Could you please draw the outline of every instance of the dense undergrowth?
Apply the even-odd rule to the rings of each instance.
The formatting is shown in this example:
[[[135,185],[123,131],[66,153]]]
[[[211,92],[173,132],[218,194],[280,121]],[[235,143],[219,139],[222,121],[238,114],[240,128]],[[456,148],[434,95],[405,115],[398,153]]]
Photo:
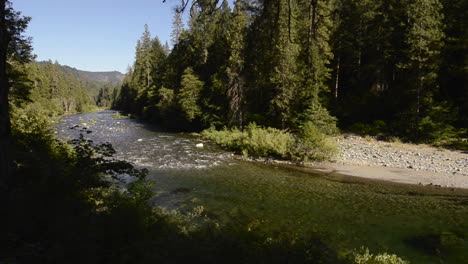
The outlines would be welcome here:
[[[201,136],[214,142],[227,149],[241,153],[246,156],[266,157],[270,156],[283,159],[288,159],[298,161],[319,161],[331,159],[338,151],[337,146],[325,134],[320,132],[310,121],[300,128],[297,133],[292,133],[288,131],[269,127],[265,128],[258,126],[254,123],[249,124],[246,129],[242,131],[236,128],[219,130],[212,128],[202,131]]]
[[[435,121],[432,119],[427,117],[422,119],[417,129],[417,133],[406,134],[399,133],[394,124],[389,124],[381,120],[376,120],[369,124],[363,123],[356,123],[344,130],[364,136],[372,136],[391,141],[399,141],[429,144],[438,147],[443,147],[462,150],[468,150],[468,129],[456,128],[441,121]]]

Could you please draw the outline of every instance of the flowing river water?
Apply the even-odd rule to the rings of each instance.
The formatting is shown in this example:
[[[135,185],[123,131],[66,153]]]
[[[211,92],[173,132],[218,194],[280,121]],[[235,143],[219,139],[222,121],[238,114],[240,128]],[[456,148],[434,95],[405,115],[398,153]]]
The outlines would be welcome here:
[[[306,237],[312,234],[319,236],[329,247],[340,252],[351,249],[358,249],[362,246],[368,247],[372,253],[385,252],[396,254],[414,263],[468,263],[468,190],[442,188],[391,183],[320,172],[291,166],[270,165],[242,160],[208,142],[203,142],[204,148],[195,147],[202,140],[192,135],[167,132],[160,128],[135,119],[125,118],[112,118],[116,111],[103,111],[95,113],[65,116],[58,124],[58,133],[62,139],[77,138],[77,131],[68,129],[75,125],[86,126],[94,132],[86,136],[97,142],[111,142],[117,152],[116,157],[133,163],[149,170],[148,179],[155,182],[156,195],[150,202],[155,206],[183,211],[202,206],[207,216],[223,223],[242,218],[247,219],[264,232],[277,234],[283,232],[290,232]]]

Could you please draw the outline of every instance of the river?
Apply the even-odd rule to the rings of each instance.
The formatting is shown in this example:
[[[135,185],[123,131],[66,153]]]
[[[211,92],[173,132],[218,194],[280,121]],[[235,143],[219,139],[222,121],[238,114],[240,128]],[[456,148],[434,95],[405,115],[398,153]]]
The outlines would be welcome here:
[[[365,246],[373,253],[386,252],[398,255],[414,263],[468,263],[468,190],[462,190],[392,183],[334,174],[317,172],[308,169],[259,163],[242,160],[208,142],[203,142],[204,148],[197,148],[196,144],[202,142],[199,138],[188,134],[172,133],[154,125],[130,118],[112,118],[116,111],[103,111],[95,113],[65,116],[58,124],[57,131],[62,139],[77,138],[77,131],[68,128],[77,125],[85,126],[94,132],[88,137],[96,142],[111,142],[117,152],[116,157],[133,163],[149,170],[148,180],[154,181],[156,194],[151,200],[152,205],[184,212],[203,205],[206,215],[222,223],[227,223],[235,219],[248,219],[265,233],[293,232],[300,236],[317,235],[330,247],[340,252]]]

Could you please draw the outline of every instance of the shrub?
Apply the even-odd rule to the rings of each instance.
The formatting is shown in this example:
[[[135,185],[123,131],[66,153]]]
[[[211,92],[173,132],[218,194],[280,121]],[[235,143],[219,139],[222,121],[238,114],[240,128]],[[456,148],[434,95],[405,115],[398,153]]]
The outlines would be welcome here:
[[[222,130],[218,131],[212,127],[212,128],[202,131],[201,136],[205,138],[213,141],[224,148],[235,151],[247,156],[273,156],[283,158],[288,158],[290,144],[294,141],[292,136],[293,135],[286,131],[273,128],[263,128],[258,126],[254,123],[250,123],[244,132],[236,128],[230,129],[225,128]]]
[[[438,122],[434,120],[429,116],[426,116],[419,122],[418,129],[420,139],[424,142],[429,143],[436,145],[444,145],[452,143],[456,139],[456,135],[454,127],[450,125],[443,122]]]
[[[394,254],[383,253],[375,255],[371,254],[370,253],[368,248],[363,248],[358,252],[354,252],[353,257],[353,263],[358,264],[409,264],[409,262],[402,259],[396,255]]]
[[[337,154],[338,150],[337,146],[324,134],[319,131],[319,129],[310,122],[307,122],[301,127],[295,140],[294,148],[292,149],[291,156],[292,159],[302,161],[321,161],[330,159]]]
[[[294,141],[293,135],[286,131],[273,128],[263,128],[259,127],[254,123],[250,123],[246,129],[247,135],[243,142],[243,152],[248,155],[259,156],[275,156],[283,158],[288,158],[288,153],[291,145]]]
[[[242,151],[242,144],[243,140],[247,135],[243,132],[236,128],[229,130],[226,127],[222,130],[217,130],[213,127],[202,131],[201,134],[202,137],[212,141],[224,148],[234,151]]]
[[[224,148],[235,151],[247,156],[255,156],[266,157],[270,156],[300,161],[321,160],[329,159],[338,152],[336,146],[316,127],[311,122],[307,122],[300,130],[297,135],[295,135],[285,130],[281,130],[274,128],[266,128],[260,127],[253,123],[249,124],[245,130],[241,132],[238,128],[229,129],[225,128],[219,131],[213,128],[202,131],[201,136],[216,143]]]
[[[376,120],[371,123],[373,124],[356,123],[349,127],[349,130],[356,133],[361,135],[365,135],[376,136],[383,133],[388,129],[387,125],[384,121],[380,120]]]
[[[321,104],[316,103],[311,105],[304,113],[304,117],[300,123],[303,124],[310,122],[316,127],[317,127],[319,131],[327,135],[336,135],[339,131],[336,126],[337,118],[330,115],[327,109],[320,105]]]

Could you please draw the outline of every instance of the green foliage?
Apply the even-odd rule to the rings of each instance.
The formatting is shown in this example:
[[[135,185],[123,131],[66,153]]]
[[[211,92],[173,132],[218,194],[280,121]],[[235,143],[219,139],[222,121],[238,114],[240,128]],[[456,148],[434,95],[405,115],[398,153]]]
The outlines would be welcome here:
[[[353,132],[363,136],[365,135],[376,136],[380,135],[384,133],[388,130],[387,126],[385,122],[381,120],[376,120],[371,123],[373,124],[356,123],[349,127],[348,129]]]
[[[79,138],[71,140],[69,143],[73,146],[74,153],[76,158],[75,162],[77,166],[81,168],[79,173],[83,176],[77,178],[78,183],[84,185],[88,188],[99,187],[108,187],[113,181],[124,182],[123,178],[121,178],[121,175],[127,175],[136,178],[136,180],[140,180],[144,179],[148,171],[145,169],[136,169],[129,162],[118,160],[113,157],[115,151],[110,143],[93,144],[93,140],[85,139],[84,135],[93,132],[85,128],[81,128]],[[79,129],[76,125],[73,129]],[[134,190],[139,190],[142,188],[137,188]]]
[[[171,111],[174,107],[174,103],[175,99],[174,92],[173,90],[162,87],[159,91],[159,101],[157,105],[156,105],[162,116],[170,116]]]
[[[273,128],[263,128],[258,126],[254,123],[249,124],[243,132],[237,128],[229,129],[225,129],[218,131],[212,128],[202,131],[201,136],[207,139],[211,140],[225,148],[241,153],[247,156],[267,157],[271,156],[284,159],[291,159],[301,161],[305,161],[326,160],[332,158],[337,152],[336,146],[329,140],[327,136],[320,132],[311,122],[305,124],[297,136],[287,131]]]
[[[127,118],[131,118],[131,116],[129,115],[123,114],[120,112],[118,112],[111,116],[112,119],[120,119]]]
[[[457,134],[455,128],[451,125],[446,123],[450,118],[451,113],[448,109],[441,106],[437,106],[432,108],[428,116],[424,117],[418,124],[419,140],[436,145],[447,145],[451,143],[456,140]]]
[[[41,108],[39,104],[29,104],[24,107],[19,108],[14,107],[11,111],[12,126],[12,130],[14,134],[23,135],[29,137],[48,137],[51,133],[50,128],[52,124],[52,120],[47,116],[47,112]]]
[[[368,248],[363,247],[359,252],[355,252],[352,261],[356,264],[409,264],[409,262],[402,259],[396,255],[392,254],[384,253],[375,255],[370,253]]]
[[[2,257],[17,261],[87,263],[111,262],[116,263],[136,262],[141,263],[185,263],[195,260],[205,263],[285,263],[340,263],[335,253],[318,239],[299,239],[296,234],[285,233],[267,236],[258,230],[258,222],[254,219],[235,221],[222,226],[207,217],[202,205],[186,213],[152,208],[148,201],[154,195],[152,184],[144,180],[145,171],[135,169],[130,164],[112,158],[114,151],[109,144],[95,144],[84,137],[88,130],[74,127],[82,132],[79,138],[71,141],[73,147],[54,139],[44,115],[38,115],[32,110],[17,109],[14,125],[17,176],[15,189],[3,208],[9,212],[1,220],[1,230],[8,238],[0,240]],[[132,182],[122,182],[121,173],[135,177]],[[251,130],[259,130],[255,125],[251,125]],[[279,133],[276,129],[264,129]]]
[[[245,90],[244,78],[245,59],[244,61],[245,53],[245,40],[248,18],[245,9],[244,1],[236,1],[233,13],[226,36],[227,43],[229,44],[229,50],[230,54],[227,65],[226,72],[228,79],[228,89],[227,94],[229,98],[229,111],[228,124],[232,126],[234,125],[239,127],[243,127],[244,118],[243,113]]]
[[[196,118],[201,114],[201,109],[198,103],[200,98],[200,94],[204,84],[202,81],[200,81],[196,75],[194,75],[192,68],[187,68],[184,72],[183,76],[182,76],[180,92],[178,96],[178,101],[181,108],[187,120],[192,121]]]
[[[28,107],[27,104],[32,103],[36,109],[40,109],[42,114],[50,116],[55,116],[72,113],[83,112],[89,112],[95,110],[95,104],[81,80],[69,73],[64,73],[58,63],[53,63],[49,61],[40,64],[33,62],[24,65],[24,78],[29,81],[24,82],[15,81],[13,88],[13,95],[10,100],[18,107]],[[22,84],[28,87],[26,94],[20,91]],[[20,65],[15,68],[19,69]]]
[[[211,140],[224,147],[241,153],[247,156],[257,156],[264,157],[273,156],[281,158],[287,158],[288,156],[289,145],[292,143],[293,139],[292,135],[288,132],[273,128],[263,128],[258,126],[254,123],[250,123],[243,132],[235,128],[229,130],[225,128],[225,129],[218,131],[212,128],[202,131],[201,136],[210,140]]]
[[[245,131],[247,137],[244,139],[242,153],[246,155],[267,157],[268,156],[275,156],[283,158],[288,158],[288,151],[292,142],[292,135],[286,131],[273,128],[264,128],[258,127],[255,123],[251,123],[246,127]]]
[[[111,108],[113,103],[116,99],[117,95],[117,89],[119,89],[111,84],[104,84],[99,90],[98,94],[96,98],[96,104],[98,107],[107,108]]]
[[[310,122],[316,127],[323,133],[327,135],[336,135],[339,131],[336,125],[337,120],[336,117],[331,116],[327,109],[319,104],[313,104],[307,108],[304,112],[304,114],[299,117],[303,119],[298,125],[299,127],[303,124],[306,124]]]
[[[191,10],[191,17],[184,29],[180,13],[175,13],[173,37],[174,46],[169,55],[156,38],[152,40],[147,28],[137,45],[135,64],[128,74],[117,101],[116,107],[145,118],[170,123],[182,130],[211,127],[244,127],[246,123],[253,122],[265,126],[294,131],[311,121],[320,131],[328,135],[337,134],[336,123],[345,128],[352,126],[361,133],[373,135],[382,134],[398,136],[407,140],[430,142],[441,136],[433,134],[433,129],[449,135],[450,126],[456,131],[466,127],[467,92],[464,88],[465,79],[466,29],[462,15],[466,5],[463,1],[431,0],[397,1],[369,0],[356,1],[294,0],[253,1],[237,0],[232,11],[226,2],[214,10],[211,2],[197,1]],[[448,101],[452,113],[441,121],[430,110]],[[185,71],[190,68],[190,75]]]
[[[306,122],[300,129],[295,139],[295,143],[291,151],[291,157],[296,160],[303,161],[318,161],[329,160],[338,154],[338,149],[335,143],[326,135],[322,133],[320,129],[315,126],[312,122]]]
[[[154,119],[166,123],[173,123],[181,129],[216,126],[243,127],[247,121],[257,121],[262,125],[285,129],[295,129],[305,122],[312,121],[325,133],[330,134],[334,133],[336,120],[331,117],[322,105],[322,93],[327,91],[325,84],[330,75],[327,66],[331,57],[330,47],[327,43],[330,36],[331,23],[329,17],[333,6],[327,1],[318,1],[312,15],[308,4],[297,1],[276,0],[269,4],[239,0],[234,3],[233,11],[226,2],[214,11],[208,2],[199,2],[192,7],[187,29],[183,28],[180,14],[176,13],[174,19],[173,38],[174,46],[169,55],[158,60],[155,55],[148,56],[147,48],[151,38],[147,29],[137,44],[135,64],[129,73],[118,97],[116,107],[151,120],[145,113],[149,108],[154,110],[158,118]],[[314,16],[317,21],[310,21]]]

